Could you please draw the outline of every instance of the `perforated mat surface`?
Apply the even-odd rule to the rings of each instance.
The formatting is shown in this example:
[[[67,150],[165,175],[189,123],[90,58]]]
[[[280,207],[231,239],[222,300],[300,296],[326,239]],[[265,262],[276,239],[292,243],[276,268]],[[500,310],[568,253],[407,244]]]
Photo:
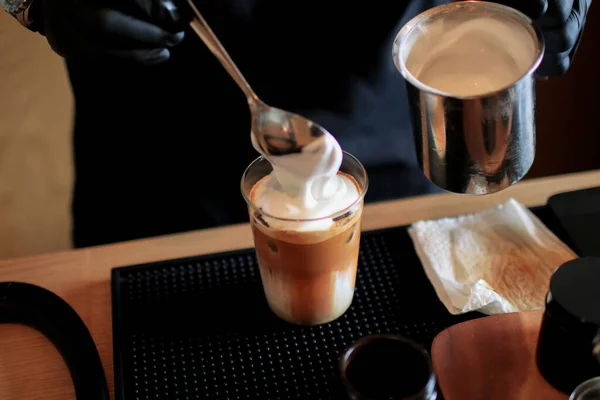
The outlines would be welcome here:
[[[360,337],[379,332],[397,333],[417,341],[429,349],[433,338],[447,326],[479,316],[475,313],[458,317],[450,315],[439,301],[421,267],[406,228],[398,228],[363,233],[355,296],[351,307],[342,317],[328,324],[314,327],[300,327],[281,321],[269,309],[263,293],[253,249],[113,269],[113,314],[116,397],[120,399],[342,399],[337,380],[337,364],[341,351]]]

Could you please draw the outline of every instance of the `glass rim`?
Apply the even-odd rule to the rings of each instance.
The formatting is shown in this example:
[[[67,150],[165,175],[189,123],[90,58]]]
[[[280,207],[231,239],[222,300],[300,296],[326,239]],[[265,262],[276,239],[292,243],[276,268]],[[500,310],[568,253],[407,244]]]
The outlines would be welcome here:
[[[419,355],[423,363],[427,369],[427,380],[418,391],[409,395],[411,399],[415,396],[420,395],[427,394],[436,389],[437,379],[431,358],[425,348],[414,341],[401,335],[392,333],[376,333],[371,335],[363,336],[343,350],[338,362],[338,372],[345,390],[352,396],[363,398],[360,392],[350,380],[347,375],[349,366],[358,354],[368,348],[371,344],[379,342],[393,342],[393,344],[401,344]]]
[[[578,385],[570,395],[569,400],[582,400],[584,395],[590,394],[591,390],[596,390],[600,391],[600,376],[598,376],[587,380]]]
[[[538,27],[534,25],[532,20],[525,14],[511,7],[488,1],[478,1],[470,0],[457,3],[455,2],[444,4],[431,8],[421,13],[414,17],[401,28],[394,39],[392,47],[393,62],[400,73],[407,81],[421,91],[435,95],[462,100],[478,99],[495,95],[509,89],[530,75],[535,73],[542,61],[545,51],[545,42],[542,34]],[[436,89],[423,83],[417,78],[409,70],[403,57],[403,45],[413,30],[423,22],[434,16],[442,14],[451,9],[464,7],[477,7],[490,10],[499,11],[507,15],[511,15],[519,19],[522,24],[529,32],[536,41],[537,49],[537,53],[529,67],[521,76],[505,86],[481,94],[473,95],[458,95]]]
[[[361,185],[357,182],[361,188],[358,198],[353,203],[341,210],[323,217],[311,218],[286,218],[275,216],[261,209],[251,202],[244,188],[244,180],[251,168],[258,163],[262,161],[266,161],[269,162],[265,156],[261,155],[252,161],[244,171],[242,175],[240,186],[243,198],[249,207],[267,217],[275,220],[287,222],[316,222],[337,217],[346,213],[358,204],[363,201],[369,185],[369,181],[367,172],[363,164],[353,155],[345,151],[342,151],[343,155],[347,156],[359,166],[364,178],[365,184]]]

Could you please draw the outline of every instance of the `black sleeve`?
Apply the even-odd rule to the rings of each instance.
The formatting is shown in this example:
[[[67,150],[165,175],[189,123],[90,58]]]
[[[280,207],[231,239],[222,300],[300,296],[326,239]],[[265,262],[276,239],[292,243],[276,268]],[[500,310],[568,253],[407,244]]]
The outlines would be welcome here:
[[[43,21],[43,0],[33,0],[28,10],[27,9],[29,20],[33,22],[26,27],[33,32],[37,32],[45,36],[45,33],[43,27],[44,26]]]

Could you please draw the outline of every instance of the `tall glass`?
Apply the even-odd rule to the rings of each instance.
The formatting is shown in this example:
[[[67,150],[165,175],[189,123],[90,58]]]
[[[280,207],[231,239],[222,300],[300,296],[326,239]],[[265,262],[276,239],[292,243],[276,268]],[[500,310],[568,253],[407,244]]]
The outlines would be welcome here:
[[[301,325],[316,325],[326,323],[338,318],[348,309],[353,299],[358,259],[364,198],[368,185],[367,173],[362,165],[354,156],[344,152],[340,172],[353,180],[357,187],[360,196],[352,205],[326,217],[301,220],[280,218],[267,214],[256,206],[251,200],[252,188],[263,178],[272,173],[272,165],[263,157],[257,158],[244,172],[241,184],[242,194],[247,203],[259,267],[266,298],[271,310],[279,317],[289,322]]]

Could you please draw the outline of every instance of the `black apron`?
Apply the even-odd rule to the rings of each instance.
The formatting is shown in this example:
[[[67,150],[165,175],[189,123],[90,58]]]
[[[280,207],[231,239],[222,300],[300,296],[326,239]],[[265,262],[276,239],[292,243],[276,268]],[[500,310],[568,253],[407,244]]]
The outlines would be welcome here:
[[[247,221],[247,211],[238,185],[244,169],[258,155],[250,143],[250,116],[244,96],[219,63],[190,29],[183,43],[172,50],[172,57],[166,64],[149,67],[133,66],[113,61],[96,62],[80,59],[67,61],[75,102],[74,142],[75,180],[73,203],[73,235],[75,247],[96,245]],[[381,1],[355,3],[337,0],[292,0],[217,1],[201,1],[199,8],[257,94],[267,103],[302,114],[320,123],[337,138],[343,149],[357,156],[367,168],[371,181],[367,202],[403,197],[429,192],[433,189],[417,167],[407,106],[404,81],[393,65],[391,54],[392,40],[402,24],[419,12],[434,5],[434,1],[393,2]]]

